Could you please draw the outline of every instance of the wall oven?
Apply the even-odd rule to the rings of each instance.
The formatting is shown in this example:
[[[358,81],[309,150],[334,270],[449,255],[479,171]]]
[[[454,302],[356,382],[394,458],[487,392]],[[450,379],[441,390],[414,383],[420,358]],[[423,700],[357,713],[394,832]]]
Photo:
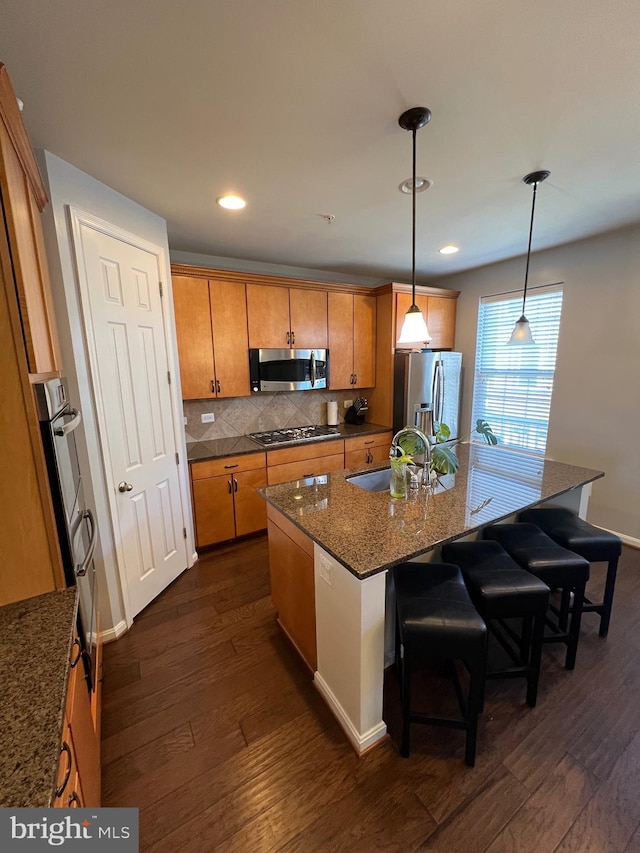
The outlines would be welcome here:
[[[76,444],[76,435],[82,421],[80,411],[69,404],[67,384],[63,378],[35,384],[34,389],[58,535],[67,585],[78,587],[78,632],[82,645],[82,653],[89,692],[95,690],[97,639],[97,593],[93,556],[97,540],[97,528],[92,510],[86,506]]]
[[[253,393],[323,389],[328,386],[329,376],[329,351],[324,349],[250,349],[249,354],[251,390]]]

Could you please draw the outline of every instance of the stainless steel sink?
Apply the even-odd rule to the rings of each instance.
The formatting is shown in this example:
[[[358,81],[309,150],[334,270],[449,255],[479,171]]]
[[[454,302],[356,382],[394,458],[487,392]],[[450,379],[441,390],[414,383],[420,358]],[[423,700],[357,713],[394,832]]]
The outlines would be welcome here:
[[[379,492],[389,490],[390,484],[390,468],[367,472],[346,477],[347,481],[358,487],[368,491]]]

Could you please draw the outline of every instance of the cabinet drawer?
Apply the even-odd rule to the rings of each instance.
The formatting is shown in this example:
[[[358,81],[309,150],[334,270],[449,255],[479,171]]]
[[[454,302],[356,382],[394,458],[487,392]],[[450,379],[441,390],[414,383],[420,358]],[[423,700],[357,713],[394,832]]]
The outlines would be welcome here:
[[[334,455],[329,455],[318,458],[286,463],[280,465],[270,466],[267,470],[268,484],[271,485],[323,474],[344,469],[344,453]]]
[[[269,466],[318,458],[325,456],[332,456],[344,452],[344,440],[328,440],[323,442],[315,442],[304,445],[294,447],[284,448],[267,452],[267,465]]]
[[[225,474],[229,474],[264,468],[266,463],[265,453],[252,453],[191,463],[191,472],[192,480],[204,479]]]
[[[388,461],[389,457],[389,450],[386,444],[363,449],[345,452],[345,468],[350,468],[359,467],[367,465],[378,465]]]
[[[345,439],[345,453],[352,451],[382,446],[390,447],[393,432],[389,431],[377,434],[353,437]]]

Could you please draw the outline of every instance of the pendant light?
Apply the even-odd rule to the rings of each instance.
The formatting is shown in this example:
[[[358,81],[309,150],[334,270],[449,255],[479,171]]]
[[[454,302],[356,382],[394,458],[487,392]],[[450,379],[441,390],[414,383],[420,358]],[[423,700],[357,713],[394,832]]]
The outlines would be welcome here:
[[[533,185],[532,205],[527,255],[523,296],[522,313],[519,319],[517,320],[508,343],[510,345],[535,344],[528,321],[525,315],[525,306],[529,269],[533,228],[536,197],[538,184],[549,178],[550,172],[546,170],[542,170],[527,174],[522,178],[523,182],[529,185]]]
[[[400,336],[396,343],[401,345],[418,342],[423,342],[427,343],[431,340],[424,317],[416,304],[415,287],[416,222],[416,132],[430,121],[431,113],[427,107],[414,107],[402,113],[399,119],[399,125],[404,129],[412,132],[413,150],[413,167],[411,188],[412,200],[412,303],[405,316]]]

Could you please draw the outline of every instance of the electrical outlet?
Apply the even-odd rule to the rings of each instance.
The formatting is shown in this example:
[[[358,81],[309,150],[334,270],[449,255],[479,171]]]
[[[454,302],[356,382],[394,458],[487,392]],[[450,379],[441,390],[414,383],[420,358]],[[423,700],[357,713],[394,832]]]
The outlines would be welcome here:
[[[345,400],[343,406],[344,404],[344,408],[347,409],[353,405],[353,400]]]
[[[215,414],[213,413],[205,413],[201,414],[201,422],[204,423],[213,423],[215,420]]]
[[[184,420],[184,425],[186,426],[188,422],[188,418],[185,416],[184,415],[183,422]]]
[[[324,558],[320,556],[319,565],[319,572],[320,578],[326,582],[330,586],[332,586],[332,565]]]

